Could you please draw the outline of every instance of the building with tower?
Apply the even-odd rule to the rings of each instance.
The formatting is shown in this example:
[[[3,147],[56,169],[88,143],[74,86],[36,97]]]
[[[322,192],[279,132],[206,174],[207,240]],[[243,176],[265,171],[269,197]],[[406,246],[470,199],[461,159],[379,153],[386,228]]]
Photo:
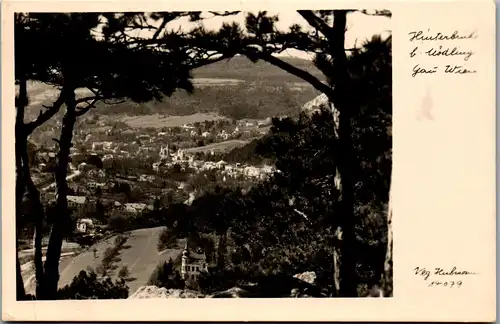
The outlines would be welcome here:
[[[165,160],[170,158],[170,152],[168,144],[165,146],[167,147],[161,146],[159,154],[161,160]]]
[[[188,245],[187,238],[185,247],[182,253],[181,271],[181,275],[182,279],[187,280],[197,280],[200,273],[204,271],[208,271],[208,265],[206,261],[206,256],[204,252],[198,251],[196,253],[189,250]]]

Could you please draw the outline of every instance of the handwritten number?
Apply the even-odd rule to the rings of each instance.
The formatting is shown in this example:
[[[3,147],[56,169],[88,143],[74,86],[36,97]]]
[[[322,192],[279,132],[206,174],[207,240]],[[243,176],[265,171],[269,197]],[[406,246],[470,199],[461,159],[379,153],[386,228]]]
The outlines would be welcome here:
[[[457,285],[457,288],[461,287],[462,283],[462,281],[456,281],[458,282],[452,281],[447,282],[431,281],[433,282],[429,283],[428,287],[432,287],[435,286],[439,287],[441,284],[443,287],[447,287],[451,288]]]

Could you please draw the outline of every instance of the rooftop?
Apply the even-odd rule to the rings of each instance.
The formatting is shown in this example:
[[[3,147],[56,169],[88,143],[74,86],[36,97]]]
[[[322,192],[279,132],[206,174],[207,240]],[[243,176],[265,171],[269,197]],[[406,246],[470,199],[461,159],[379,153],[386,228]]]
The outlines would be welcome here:
[[[73,202],[79,204],[84,204],[86,201],[86,197],[84,196],[67,196],[68,203],[69,202]]]

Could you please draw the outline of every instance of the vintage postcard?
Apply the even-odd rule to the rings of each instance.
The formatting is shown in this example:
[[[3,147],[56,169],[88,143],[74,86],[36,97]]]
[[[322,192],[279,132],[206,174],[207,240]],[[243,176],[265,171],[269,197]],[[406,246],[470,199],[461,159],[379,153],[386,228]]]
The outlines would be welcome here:
[[[495,7],[492,1],[210,1],[9,1],[2,2],[2,319],[6,321],[224,321],[426,321],[495,322],[496,207],[495,196]]]

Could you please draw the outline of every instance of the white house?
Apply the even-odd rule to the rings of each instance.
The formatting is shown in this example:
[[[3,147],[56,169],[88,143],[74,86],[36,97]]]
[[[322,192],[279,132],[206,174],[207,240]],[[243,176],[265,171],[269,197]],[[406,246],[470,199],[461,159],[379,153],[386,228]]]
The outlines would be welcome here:
[[[111,151],[112,150],[114,145],[113,146],[113,142],[109,141],[105,142],[103,142],[103,149],[107,151]]]
[[[102,142],[94,142],[92,145],[92,151],[101,150],[102,150],[104,146]]]
[[[227,164],[228,163],[223,160],[220,160],[220,161],[216,163],[216,167],[219,169],[225,169],[225,167]]]
[[[83,218],[85,219],[80,219],[77,221],[76,228],[79,232],[83,233],[87,233],[91,230],[93,229],[94,225],[92,220],[87,218]]]
[[[247,166],[249,167],[245,167],[244,170],[245,175],[249,177],[258,177],[260,174],[259,169],[255,167],[251,166]]]
[[[86,171],[90,170],[94,168],[94,166],[90,164],[85,163],[87,162],[83,162],[78,165],[78,170],[81,171]]]
[[[108,155],[104,155],[102,159],[104,169],[105,168],[111,168],[114,160],[114,156],[110,154],[106,154]]]
[[[87,202],[87,198],[84,196],[72,196],[68,195],[67,197],[68,205],[69,207],[74,208],[81,207]]]
[[[181,273],[181,277],[185,280],[192,280],[196,281],[201,273],[208,270],[208,265],[206,261],[206,257],[205,253],[196,253],[189,251],[188,246],[187,239],[183,253],[182,251]]]
[[[124,204],[125,211],[133,214],[137,214],[144,211],[148,209],[151,210],[153,210],[153,206],[147,205],[143,203],[128,203]]]
[[[183,124],[185,125],[180,126],[184,129],[191,130],[191,129],[195,129],[195,127],[191,125]]]
[[[106,189],[106,183],[89,182],[88,181],[87,186],[91,189],[97,189],[98,187],[102,189]]]

